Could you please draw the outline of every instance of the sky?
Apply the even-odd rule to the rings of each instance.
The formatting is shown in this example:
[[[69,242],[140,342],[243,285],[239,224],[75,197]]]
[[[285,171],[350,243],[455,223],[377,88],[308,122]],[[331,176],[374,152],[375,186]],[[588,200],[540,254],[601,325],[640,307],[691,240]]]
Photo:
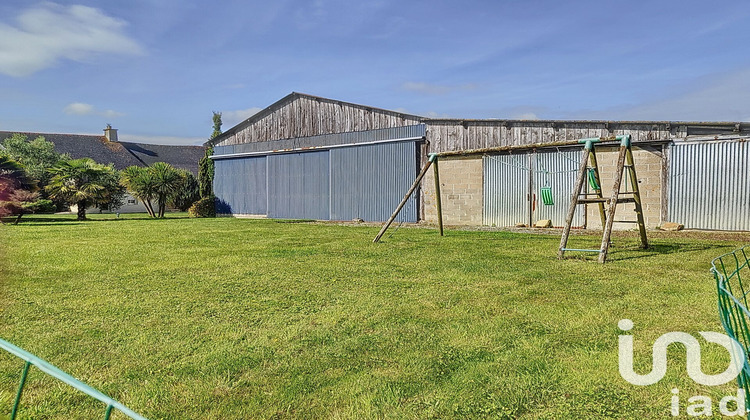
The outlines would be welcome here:
[[[677,121],[750,121],[750,3],[744,0],[714,2],[686,0],[608,1],[497,0],[493,1],[325,0],[222,1],[160,0],[45,2],[3,0],[0,4],[0,131],[100,134],[107,123],[118,129],[120,140],[161,144],[202,144],[212,132],[212,111],[223,112],[224,131],[293,91],[429,117],[523,119],[665,120]]]

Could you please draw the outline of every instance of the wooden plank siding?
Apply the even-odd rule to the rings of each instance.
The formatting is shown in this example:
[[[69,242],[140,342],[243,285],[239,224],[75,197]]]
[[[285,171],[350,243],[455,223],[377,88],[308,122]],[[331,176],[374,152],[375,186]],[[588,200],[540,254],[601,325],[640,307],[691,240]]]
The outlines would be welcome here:
[[[681,140],[690,136],[731,135],[746,133],[750,127],[745,123],[713,122],[625,121],[569,121],[563,120],[433,119],[293,92],[205,145],[211,144],[220,146],[288,139],[297,139],[328,134],[356,132],[423,124],[427,127],[427,149],[429,153],[571,141],[584,138],[630,134],[635,142],[663,140]]]
[[[468,121],[456,120],[435,120],[425,119],[430,152],[456,151],[506,146],[516,146],[577,140],[584,138],[631,134],[634,142],[658,140],[671,140],[683,138],[687,135],[685,126],[672,126],[667,130],[668,123],[583,121],[570,122],[560,121],[534,121],[472,120]]]
[[[285,139],[308,137],[325,134],[363,131],[419,124],[423,120],[419,117],[331,100],[293,93],[285,103],[278,102],[260,113],[257,118],[252,117],[245,123],[239,125],[221,136],[216,144],[220,146]]]

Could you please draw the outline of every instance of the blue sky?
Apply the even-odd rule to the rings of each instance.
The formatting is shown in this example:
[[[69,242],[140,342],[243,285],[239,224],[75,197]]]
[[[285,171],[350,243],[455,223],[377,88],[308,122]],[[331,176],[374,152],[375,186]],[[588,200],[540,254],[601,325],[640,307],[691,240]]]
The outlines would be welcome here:
[[[281,1],[106,1],[40,2],[5,0],[0,4],[0,130],[99,134],[108,122],[118,129],[122,140],[170,144],[201,144],[211,132],[211,111],[222,111],[226,129],[293,91],[432,117],[485,118],[750,121],[750,4],[746,1],[507,1]]]

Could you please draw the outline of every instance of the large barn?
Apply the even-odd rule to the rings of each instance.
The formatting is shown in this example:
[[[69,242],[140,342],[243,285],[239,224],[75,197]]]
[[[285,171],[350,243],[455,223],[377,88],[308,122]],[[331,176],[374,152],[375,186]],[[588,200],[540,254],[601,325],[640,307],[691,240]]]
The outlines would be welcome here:
[[[447,224],[462,225],[514,226],[549,218],[555,226],[563,226],[581,154],[581,146],[544,146],[548,144],[587,138],[631,134],[646,223],[652,229],[667,221],[682,223],[687,229],[750,230],[750,149],[745,142],[750,135],[750,124],[733,122],[603,121],[433,119],[298,93],[292,93],[205,144],[214,147],[215,174],[214,189],[218,199],[217,212],[232,215],[256,215],[274,218],[385,221],[409,188],[430,153],[521,146],[510,151],[492,151],[441,158],[439,166],[444,220]],[[419,191],[411,198],[397,220],[408,222],[436,222],[434,183],[429,172]],[[600,146],[598,151],[604,189],[612,189],[616,156],[614,146]],[[573,225],[588,228],[601,228],[597,205],[589,205],[585,211],[578,211]],[[551,188],[554,205],[543,205],[539,192],[542,187]],[[624,205],[617,219],[635,220],[631,206]],[[628,223],[618,228],[633,228]]]

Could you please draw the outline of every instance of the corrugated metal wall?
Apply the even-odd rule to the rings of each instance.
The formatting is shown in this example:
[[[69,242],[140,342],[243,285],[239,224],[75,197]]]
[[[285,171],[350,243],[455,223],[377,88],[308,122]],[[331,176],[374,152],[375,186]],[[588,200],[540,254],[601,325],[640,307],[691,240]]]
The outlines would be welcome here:
[[[484,196],[483,223],[490,226],[513,226],[518,223],[529,223],[529,170],[532,155],[488,155],[483,157],[484,183],[483,192]]]
[[[518,223],[533,223],[539,220],[550,219],[555,227],[564,226],[572,191],[574,187],[581,151],[573,149],[567,150],[510,155],[489,155],[483,157],[484,175],[484,205],[483,224],[493,226],[513,226]],[[554,205],[546,205],[542,202],[540,188],[549,186],[552,192]],[[572,226],[583,226],[585,221],[585,209],[579,205]],[[529,199],[534,200],[530,207]]]
[[[570,202],[572,192],[574,188],[581,156],[581,150],[575,149],[573,150],[565,150],[535,153],[534,187],[533,187],[536,200],[533,221],[549,219],[556,228],[564,226]],[[584,226],[585,221],[585,209],[583,205],[579,205],[576,211],[573,222],[574,227]],[[548,185],[551,189],[554,205],[546,205],[542,202],[540,189]]]
[[[291,153],[285,153],[246,157],[215,159],[214,191],[218,199],[217,212],[224,214],[259,214],[274,218],[332,220],[349,220],[360,218],[366,221],[386,221],[415,179],[417,172],[417,141],[398,141],[384,143]],[[418,195],[414,194],[399,215],[396,221],[413,222],[418,221]],[[228,153],[227,146],[216,149],[223,154]]]
[[[330,150],[331,220],[349,220],[360,218],[366,221],[382,221],[387,219],[396,207],[413,182],[416,172],[416,142],[398,142],[364,146],[334,149]],[[396,220],[407,222],[417,222],[417,195],[413,194]]]
[[[330,215],[329,172],[329,151],[310,152],[273,155],[268,155],[268,216],[272,218],[307,219],[328,220]]]
[[[750,230],[750,148],[744,140],[723,142],[691,143],[675,143],[670,148],[668,220],[683,224],[687,228],[721,230]]]
[[[215,161],[214,192],[219,201],[217,207],[217,212],[221,214],[266,214],[267,210],[266,177],[266,157],[243,158],[241,159],[227,159]]]

